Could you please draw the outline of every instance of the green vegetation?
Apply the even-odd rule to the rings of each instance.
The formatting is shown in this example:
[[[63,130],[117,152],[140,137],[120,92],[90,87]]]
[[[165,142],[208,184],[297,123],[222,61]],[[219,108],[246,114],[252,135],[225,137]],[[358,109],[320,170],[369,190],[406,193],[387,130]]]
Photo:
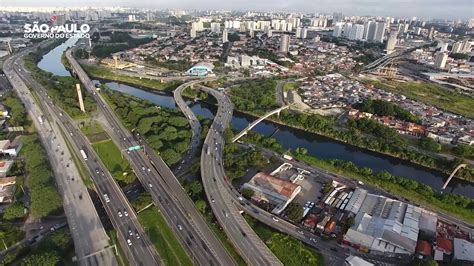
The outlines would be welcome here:
[[[440,152],[442,148],[441,144],[430,138],[424,137],[422,138],[420,138],[418,142],[420,147],[428,151],[436,152]]]
[[[238,110],[246,112],[250,112],[258,114],[263,114],[269,111],[276,109],[278,106],[275,99],[275,90],[276,82],[271,79],[261,79],[259,80],[245,81],[237,87],[231,89],[231,99],[235,106]]]
[[[407,110],[403,108],[396,104],[387,101],[381,100],[370,100],[370,99],[358,104],[353,106],[361,111],[370,113],[375,114],[381,116],[392,116],[400,120],[417,123],[421,122],[420,118],[414,115]]]
[[[6,220],[14,220],[18,219],[23,218],[26,216],[25,207],[19,202],[15,202],[6,208],[3,214],[3,216],[2,218]]]
[[[289,220],[290,219],[292,221],[297,223],[300,222],[303,217],[303,208],[300,204],[293,202],[291,202],[287,207],[285,210],[285,212]]]
[[[456,60],[462,59],[466,60],[469,59],[469,55],[466,53],[453,53],[449,54],[449,56],[450,57]]]
[[[289,91],[297,88],[298,86],[299,85],[295,82],[286,82],[283,87],[284,92],[288,92]]]
[[[82,133],[85,134],[91,143],[98,142],[100,141],[109,139],[109,137],[102,127],[100,123],[96,121],[92,120],[87,122],[81,123],[81,127],[80,128]]]
[[[290,236],[280,233],[246,215],[245,217],[250,226],[254,229],[257,234],[284,265],[290,265],[294,266],[301,265],[325,265],[323,256],[315,250],[305,245],[300,241]]]
[[[474,98],[456,90],[450,90],[438,85],[424,82],[421,83],[417,82],[400,82],[384,80],[383,82],[373,81],[368,82],[379,88],[396,93],[402,94],[417,101],[423,102],[429,105],[433,105],[445,110],[465,116],[470,118],[474,118],[474,114],[471,109],[474,105]]]
[[[193,265],[192,262],[167,223],[158,210],[154,209],[148,209],[138,214],[138,219],[158,251],[165,265]]]
[[[252,168],[261,168],[268,164],[268,160],[258,151],[249,151],[239,152],[237,157],[236,155],[237,147],[234,145],[226,145],[224,151],[224,164],[226,171],[229,180],[233,181],[240,178],[245,175],[248,170]]]
[[[4,246],[5,244],[8,248],[9,247],[17,242],[21,241],[25,236],[25,232],[16,227],[8,225],[0,225],[0,250],[2,250],[6,247]]]
[[[177,81],[167,82],[163,82],[157,79],[152,79],[135,77],[121,74],[114,72],[107,68],[95,65],[82,64],[82,68],[88,73],[88,75],[95,78],[109,80],[113,80],[129,84],[152,89],[156,90],[171,91],[173,90],[182,83]]]
[[[53,233],[49,236],[44,239],[34,251],[25,258],[22,259],[22,265],[28,266],[47,265],[64,265],[71,264],[71,259],[74,254],[74,250],[72,238],[68,230],[64,229]]]
[[[462,157],[474,159],[474,147],[464,144],[458,144],[454,149],[454,153],[459,156],[463,156]]]
[[[23,147],[20,154],[25,162],[25,171],[27,176],[26,183],[29,190],[30,200],[31,201],[30,208],[31,214],[35,217],[41,218],[57,212],[62,208],[62,199],[56,189],[54,177],[44,149],[37,135],[27,135],[22,137]]]
[[[52,47],[32,53],[25,57],[24,62],[25,66],[31,73],[32,77],[48,91],[48,94],[55,103],[72,117],[75,118],[83,118],[88,116],[80,110],[79,103],[77,99],[76,84],[81,82],[73,77],[68,77],[56,76],[49,72],[43,70],[38,67],[37,64],[45,53]],[[95,111],[97,107],[95,101],[87,91],[83,89],[82,92],[85,109],[88,113]]]
[[[392,175],[386,171],[374,174],[370,168],[364,167],[358,167],[349,161],[337,160],[322,160],[303,153],[303,154],[292,151],[292,156],[298,160],[306,162],[311,165],[321,168],[340,175],[365,182],[377,188],[388,192],[396,196],[404,198],[421,205],[456,217],[469,223],[474,223],[474,200],[463,196],[452,194],[444,194],[434,191],[431,187],[410,179],[403,177]],[[278,145],[266,146],[262,140],[266,138],[258,133],[252,133],[260,135],[260,137],[252,137],[244,136],[244,140],[254,143],[281,153],[283,149],[276,146]]]
[[[30,123],[30,121],[28,121],[28,116],[25,108],[22,102],[21,101],[13,91],[10,91],[5,93],[2,97],[2,102],[9,110],[9,115],[12,117],[8,120],[8,124],[12,126],[22,126],[27,127]]]
[[[170,60],[160,61],[153,57],[148,57],[147,59],[146,57],[146,62],[153,65],[171,70],[173,70],[181,72],[187,71],[188,69],[192,67],[192,63],[186,60]]]
[[[105,58],[109,56],[114,53],[125,50],[137,47],[140,45],[150,42],[154,39],[152,38],[144,38],[138,39],[131,37],[128,33],[122,32],[113,32],[110,37],[110,41],[103,44],[98,44],[93,47],[92,51],[92,55],[93,55],[99,58]]]
[[[93,143],[92,145],[94,149],[97,153],[101,160],[113,176],[121,185],[125,185],[133,183],[136,179],[136,176],[133,172],[127,160],[123,158],[121,152],[111,139]]]
[[[118,92],[107,89],[105,89],[105,95],[112,107],[120,118],[124,121],[124,125],[129,129],[139,133],[155,151],[159,152],[164,161],[169,165],[172,165],[179,161],[187,150],[191,139],[191,133],[187,120],[180,111],[156,106],[151,102],[144,100]]]

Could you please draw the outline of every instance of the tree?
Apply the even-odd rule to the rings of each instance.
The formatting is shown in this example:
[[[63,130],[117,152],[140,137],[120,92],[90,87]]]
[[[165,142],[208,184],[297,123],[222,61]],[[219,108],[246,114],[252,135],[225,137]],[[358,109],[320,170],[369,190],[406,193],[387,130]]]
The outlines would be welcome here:
[[[7,208],[6,209],[4,213],[3,218],[7,220],[12,220],[22,218],[25,216],[25,209],[21,203],[17,202],[16,202],[12,204]]]
[[[50,252],[45,252],[38,254],[31,255],[31,256],[27,258],[23,261],[22,265],[28,266],[47,265],[56,265],[60,262],[60,258],[56,252],[52,251]]]
[[[420,147],[426,150],[430,151],[437,152],[441,151],[441,145],[431,138],[425,137],[424,137],[420,139],[419,142]]]
[[[303,209],[301,205],[297,203],[292,202],[290,203],[289,203],[286,209],[286,213],[288,218],[293,221],[295,222],[299,222],[302,219],[304,210]]]
[[[242,195],[246,198],[249,199],[253,197],[255,193],[254,190],[253,190],[249,188],[243,188],[241,191]]]
[[[197,200],[195,204],[196,204],[197,209],[202,213],[205,214],[206,212],[207,205],[205,201],[203,200]]]
[[[191,197],[193,197],[197,196],[202,192],[203,188],[202,184],[196,180],[195,180],[186,185],[186,190]]]
[[[295,149],[295,152],[300,155],[306,155],[308,152],[309,151],[305,148],[299,147]]]

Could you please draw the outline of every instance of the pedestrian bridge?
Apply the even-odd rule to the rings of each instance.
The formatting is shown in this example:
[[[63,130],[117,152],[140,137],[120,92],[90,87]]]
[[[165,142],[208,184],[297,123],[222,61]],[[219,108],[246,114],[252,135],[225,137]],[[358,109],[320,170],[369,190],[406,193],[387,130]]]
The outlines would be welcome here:
[[[444,184],[442,188],[442,190],[446,189],[447,186],[451,180],[458,171],[459,170],[462,168],[464,168],[468,166],[465,164],[460,164],[460,165],[455,168],[455,169],[451,174],[447,180]]]
[[[234,137],[232,140],[232,142],[234,142],[241,138],[243,136],[249,131],[253,128],[259,123],[269,117],[274,114],[279,114],[283,110],[288,108],[292,105],[290,104],[291,105],[286,105],[284,106],[269,112],[264,115],[251,123],[243,130],[235,136]]]

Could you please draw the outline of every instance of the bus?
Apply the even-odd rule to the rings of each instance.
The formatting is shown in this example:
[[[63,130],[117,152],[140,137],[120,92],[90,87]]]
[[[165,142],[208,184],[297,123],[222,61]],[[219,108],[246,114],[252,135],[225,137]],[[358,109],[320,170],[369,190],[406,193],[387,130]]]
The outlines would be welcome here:
[[[83,152],[85,151],[81,149],[80,152],[82,156],[84,159],[85,160],[87,160],[87,156],[85,152]]]

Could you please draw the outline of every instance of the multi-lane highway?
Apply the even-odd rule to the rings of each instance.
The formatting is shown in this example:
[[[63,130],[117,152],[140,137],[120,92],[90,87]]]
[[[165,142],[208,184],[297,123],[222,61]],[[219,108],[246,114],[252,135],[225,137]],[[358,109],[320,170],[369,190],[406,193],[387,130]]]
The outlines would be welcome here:
[[[228,192],[226,188],[228,186],[223,168],[222,155],[224,147],[224,143],[223,132],[228,125],[232,117],[232,104],[228,98],[214,90],[204,88],[205,91],[217,98],[219,104],[216,117],[206,138],[201,154],[201,174],[206,194],[214,214],[222,227],[232,242],[246,262],[251,265],[282,265],[277,257],[273,254],[256,234],[241,215],[235,204],[235,200]],[[195,115],[188,109],[183,109],[186,110],[185,114],[190,120],[195,120]]]
[[[117,265],[113,250],[109,243],[109,239],[105,231],[95,208],[86,188],[76,167],[71,160],[71,156],[58,126],[52,121],[46,121],[40,122],[39,117],[44,117],[48,116],[48,110],[44,111],[44,107],[35,102],[33,96],[20,75],[26,72],[21,67],[21,60],[24,55],[32,50],[26,50],[7,59],[3,69],[13,87],[18,93],[39,133],[42,142],[45,147],[56,178],[56,182],[63,198],[63,204],[70,231],[72,235],[76,252],[76,259],[80,265]]]
[[[67,50],[66,56],[76,74],[82,83],[93,96],[97,103],[99,111],[103,114],[106,119],[106,130],[118,146],[123,151],[132,146],[140,145],[145,149],[138,151],[124,152],[124,157],[128,159],[139,180],[147,191],[150,193],[155,204],[160,210],[164,217],[195,262],[201,265],[234,265],[235,263],[223,246],[209,227],[206,222],[169,168],[159,156],[137,134],[133,135],[126,129],[122,125],[112,109],[106,104],[100,93],[96,93],[95,86],[72,55],[70,50]]]
[[[59,128],[55,131],[56,136],[63,135],[67,137],[71,144],[75,147],[75,151],[80,158],[83,158],[78,150],[83,150],[87,156],[83,161],[93,180],[97,191],[107,213],[112,223],[118,234],[120,243],[126,254],[130,264],[137,265],[160,265],[160,259],[156,251],[138,221],[137,217],[125,196],[113,178],[102,163],[88,141],[74,124],[71,118],[53,103],[44,88],[33,79],[22,65],[22,53],[15,62],[16,70],[22,81],[26,83],[36,94],[39,99],[44,115],[51,125],[55,125]],[[88,232],[84,230],[84,235],[79,234],[77,238],[81,246],[87,247],[96,245],[94,240],[85,237],[95,231]],[[75,201],[81,202],[89,194],[86,192],[76,196]],[[82,227],[86,226],[88,221],[80,221],[73,221],[78,227]],[[71,206],[65,206],[66,213],[76,210]],[[80,177],[76,178],[69,177],[68,180],[74,182],[80,180]],[[94,265],[104,265],[102,261],[97,261]],[[65,142],[61,147],[67,151]],[[71,162],[67,167],[73,167]],[[116,264],[115,259],[112,264]],[[103,256],[94,256],[100,258]]]

